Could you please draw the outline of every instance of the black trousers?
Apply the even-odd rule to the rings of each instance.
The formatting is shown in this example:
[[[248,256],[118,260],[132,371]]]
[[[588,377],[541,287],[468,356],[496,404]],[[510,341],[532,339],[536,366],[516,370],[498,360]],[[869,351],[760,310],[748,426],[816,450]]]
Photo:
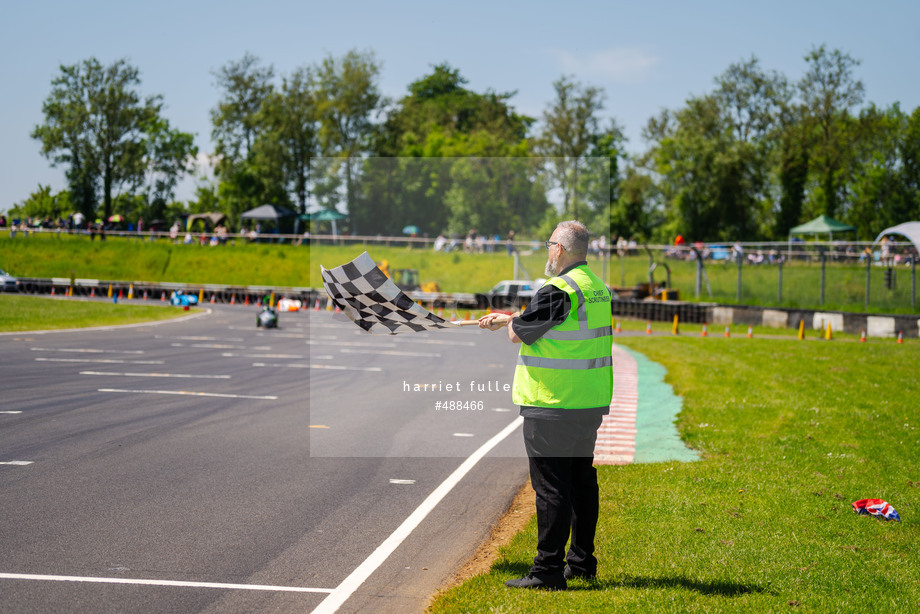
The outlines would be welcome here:
[[[566,563],[576,571],[595,575],[597,568],[597,560],[594,555],[594,541],[599,511],[599,494],[596,471],[593,465],[593,454],[597,433],[602,417],[584,420],[546,420],[526,418],[523,426],[525,445],[528,454],[531,482],[536,494],[536,508],[538,527],[538,552],[530,572],[538,576],[557,576],[562,574]],[[566,546],[570,536],[572,540],[567,553]]]

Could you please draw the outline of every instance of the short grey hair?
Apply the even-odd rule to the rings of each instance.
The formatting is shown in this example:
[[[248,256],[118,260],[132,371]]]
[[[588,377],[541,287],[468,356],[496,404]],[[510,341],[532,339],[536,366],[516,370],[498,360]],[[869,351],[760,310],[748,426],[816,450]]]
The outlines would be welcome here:
[[[557,237],[564,248],[568,252],[573,256],[583,258],[587,257],[589,241],[589,231],[583,223],[575,220],[569,220],[558,223],[556,228],[557,232]]]

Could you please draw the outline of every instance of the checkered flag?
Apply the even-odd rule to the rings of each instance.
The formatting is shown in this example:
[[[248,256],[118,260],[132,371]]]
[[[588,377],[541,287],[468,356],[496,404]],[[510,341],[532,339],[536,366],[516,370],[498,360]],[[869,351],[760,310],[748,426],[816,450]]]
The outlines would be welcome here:
[[[332,269],[321,268],[324,287],[334,304],[362,329],[375,334],[393,334],[445,328],[455,328],[455,324],[435,315],[414,302],[395,285],[377,266],[366,251],[349,263]]]

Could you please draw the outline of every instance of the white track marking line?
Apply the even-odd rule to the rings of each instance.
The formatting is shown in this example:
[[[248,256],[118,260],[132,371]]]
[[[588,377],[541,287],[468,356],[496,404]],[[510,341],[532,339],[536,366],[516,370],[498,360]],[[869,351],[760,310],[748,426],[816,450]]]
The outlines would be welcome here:
[[[284,586],[198,582],[144,579],[68,576],[32,574],[0,573],[0,579],[27,580],[98,583],[159,586],[247,590],[289,592],[324,593],[331,593],[334,589]]]
[[[1,461],[0,465],[25,466],[28,465],[33,464],[33,461]]]
[[[242,338],[225,338],[219,337],[197,336],[175,336],[155,335],[154,338],[163,339],[169,339],[193,341],[228,341],[241,342],[245,340]]]
[[[378,343],[343,342],[336,342],[335,346],[359,347],[382,348],[396,348],[396,344]],[[308,340],[306,345],[320,345],[327,346],[332,345],[328,342],[319,342]]]
[[[270,333],[261,333],[261,336],[268,336],[282,338],[288,338],[301,339],[308,338],[309,335],[302,333],[288,333],[272,332]]]
[[[514,421],[486,442],[471,455],[415,509],[399,527],[363,562],[313,610],[313,614],[324,614],[336,612],[339,608],[396,549],[443,499],[482,458],[523,423],[523,417],[517,417]]]
[[[382,372],[382,369],[378,367],[366,367],[368,368],[331,365],[293,363],[253,363],[253,367],[289,368],[306,368],[315,369],[336,370],[351,371],[374,372]]]
[[[100,392],[122,393],[137,394],[152,394],[175,395],[182,395],[223,398],[265,400],[277,400],[278,396],[266,396],[246,395],[184,391],[153,390],[104,388],[97,391]]]
[[[239,353],[225,352],[220,355],[223,357],[240,357],[249,359],[258,358],[294,359],[302,359],[306,356],[298,354],[247,354]]]
[[[465,330],[460,327],[447,328],[443,329],[439,329],[439,334],[448,334],[452,336],[463,335],[476,335],[481,334],[482,331],[477,327],[465,327],[473,330]],[[353,334],[358,335],[368,335],[369,333],[361,329],[353,331]]]
[[[211,349],[229,349],[242,350],[265,351],[269,351],[273,348],[269,346],[255,346],[251,347],[220,344],[196,344],[172,343],[170,347],[185,347]]]
[[[403,340],[399,340],[408,343],[413,343],[435,345],[445,345],[468,346],[476,346],[478,343],[463,341],[442,340],[422,339],[409,339]]]
[[[37,357],[34,361],[51,362],[67,362],[90,363],[119,364],[145,364],[149,365],[160,364],[164,364],[165,361],[161,360],[151,360],[147,361],[143,360],[104,359],[79,359],[57,358],[51,358]]]
[[[144,350],[110,350],[87,348],[38,348],[34,347],[29,349],[32,351],[69,352],[78,353],[99,353],[122,354],[143,354]]]
[[[0,410],[0,414],[20,414],[23,412],[20,410]]]
[[[412,485],[416,483],[416,480],[412,479],[405,479],[391,478],[388,482],[392,484],[405,485]]]
[[[353,350],[345,348],[340,350],[341,353],[362,354],[374,354],[394,356],[417,357],[426,357],[439,358],[443,355],[439,353],[408,352],[393,350]]]
[[[231,375],[206,375],[184,374],[154,373],[111,372],[95,371],[80,371],[80,375],[109,376],[140,377],[175,378],[210,379],[230,379]]]

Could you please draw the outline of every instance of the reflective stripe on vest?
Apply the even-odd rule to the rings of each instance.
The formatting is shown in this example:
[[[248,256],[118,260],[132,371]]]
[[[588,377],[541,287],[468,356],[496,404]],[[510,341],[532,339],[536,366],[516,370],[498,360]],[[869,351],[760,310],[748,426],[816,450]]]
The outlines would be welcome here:
[[[555,340],[585,340],[608,336],[612,336],[613,330],[611,326],[606,326],[601,328],[572,331],[563,331],[551,330],[546,333],[543,338]]]
[[[526,356],[520,355],[517,364],[529,367],[572,370],[582,370],[593,369],[613,366],[612,357],[607,356],[589,359],[568,359],[550,358],[534,356]]]

